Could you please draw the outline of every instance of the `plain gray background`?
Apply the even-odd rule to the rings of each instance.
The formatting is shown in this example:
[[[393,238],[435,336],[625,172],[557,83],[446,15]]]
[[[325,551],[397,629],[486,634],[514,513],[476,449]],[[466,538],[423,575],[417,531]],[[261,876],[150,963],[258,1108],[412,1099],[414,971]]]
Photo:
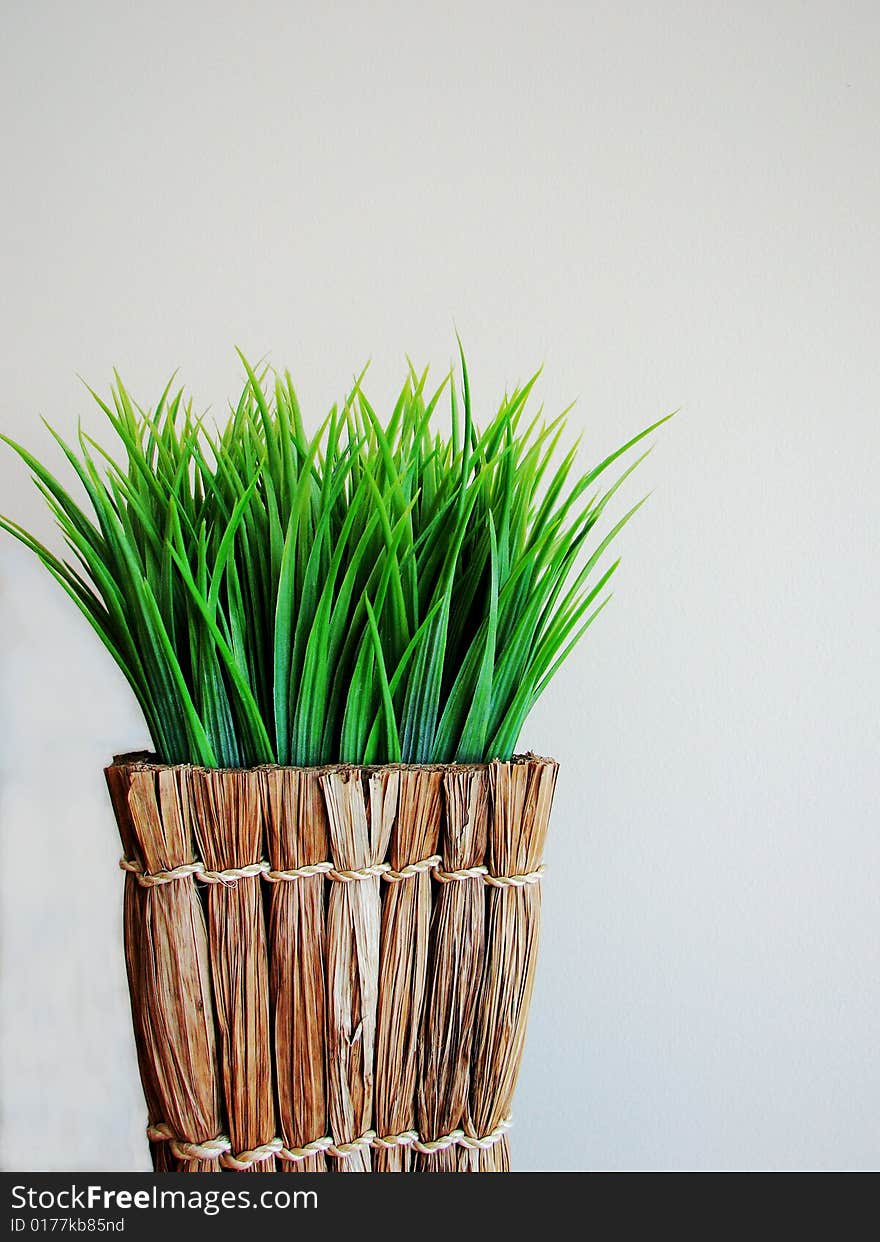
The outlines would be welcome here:
[[[221,410],[241,380],[233,344],[291,368],[313,425],[370,357],[369,393],[384,407],[404,375],[404,352],[443,371],[462,332],[480,410],[544,361],[541,395],[551,413],[578,397],[571,426],[584,432],[584,461],[680,405],[630,494],[655,493],[625,535],[615,600],[534,713],[523,741],[563,764],[548,859],[542,956],[516,1110],[513,1153],[518,1169],[872,1169],[880,1163],[878,892],[878,363],[880,20],[875,3],[435,3],[61,4],[4,2],[2,12],[2,429],[56,461],[40,415],[69,432],[78,416],[99,427],[76,373],[104,389],[116,365],[141,401],[153,402],[176,365],[201,405]],[[21,548],[0,541],[0,813],[2,817],[2,1165],[15,1169],[148,1168],[121,953],[119,849],[100,770],[111,754],[148,741],[128,688],[71,605]],[[0,508],[53,540],[51,523],[22,466],[0,453]]]

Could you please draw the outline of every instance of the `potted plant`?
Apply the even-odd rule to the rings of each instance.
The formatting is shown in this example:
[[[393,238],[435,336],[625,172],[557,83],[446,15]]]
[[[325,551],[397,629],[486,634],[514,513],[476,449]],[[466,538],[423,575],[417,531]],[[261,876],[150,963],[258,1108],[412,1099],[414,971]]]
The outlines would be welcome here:
[[[575,449],[554,463],[565,421],[527,412],[537,375],[505,397],[493,418],[477,427],[463,354],[460,391],[451,375],[435,390],[411,367],[389,418],[376,415],[359,380],[313,435],[307,432],[290,377],[245,365],[246,384],[223,426],[211,429],[170,383],[152,411],[135,405],[118,376],[103,409],[116,440],[108,453],[81,430],[73,446],[54,436],[86,499],[83,507],[28,450],[14,443],[58,521],[71,557],[57,556],[9,518],[1,525],[33,551],[88,619],[124,673],[144,712],[156,754],[118,756],[105,772],[124,848],[126,957],[136,1041],[156,1170],[507,1170],[507,1130],[536,961],[543,848],[557,773],[555,761],[514,753],[523,721],[570,651],[603,608],[617,560],[603,568],[600,560],[638,503],[599,538],[593,533],[611,498],[645,454],[630,458],[658,421],[586,472],[574,475]],[[452,408],[448,434],[434,430],[445,393]],[[609,486],[606,473],[623,457],[630,461]]]

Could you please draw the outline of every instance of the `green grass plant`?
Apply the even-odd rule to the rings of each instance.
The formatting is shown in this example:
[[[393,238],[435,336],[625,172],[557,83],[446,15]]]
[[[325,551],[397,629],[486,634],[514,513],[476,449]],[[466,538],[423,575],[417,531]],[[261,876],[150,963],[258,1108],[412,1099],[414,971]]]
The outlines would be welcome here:
[[[113,431],[114,449],[103,448],[80,428],[73,445],[52,433],[83,495],[78,500],[25,448],[3,436],[24,461],[59,524],[70,555],[59,557],[8,517],[0,525],[31,549],[86,616],[133,687],[161,761],[224,767],[281,764],[483,761],[511,757],[527,714],[610,597],[608,587],[619,561],[603,566],[604,553],[643,501],[632,506],[601,536],[595,530],[610,500],[644,456],[643,442],[663,418],[582,473],[575,470],[577,445],[560,452],[566,419],[527,414],[537,375],[506,396],[483,428],[474,419],[467,368],[462,354],[459,384],[451,374],[435,389],[411,366],[390,416],[380,418],[364,392],[362,375],[313,435],[308,433],[289,374],[254,368],[242,357],[247,383],[223,426],[209,427],[171,382],[152,411],[136,405],[117,374],[108,401],[93,392]],[[448,431],[437,431],[440,401],[449,406]]]

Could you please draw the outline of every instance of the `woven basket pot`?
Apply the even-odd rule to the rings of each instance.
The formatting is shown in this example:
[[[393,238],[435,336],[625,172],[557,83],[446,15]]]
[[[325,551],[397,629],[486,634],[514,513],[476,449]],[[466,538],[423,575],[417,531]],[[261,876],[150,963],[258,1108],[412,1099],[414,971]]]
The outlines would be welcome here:
[[[535,969],[539,927],[541,862],[557,771],[556,762],[530,755],[491,764],[219,770],[161,765],[136,755],[118,757],[105,772],[123,844],[125,949],[135,1037],[156,1171],[504,1172],[511,1167],[507,1134]]]

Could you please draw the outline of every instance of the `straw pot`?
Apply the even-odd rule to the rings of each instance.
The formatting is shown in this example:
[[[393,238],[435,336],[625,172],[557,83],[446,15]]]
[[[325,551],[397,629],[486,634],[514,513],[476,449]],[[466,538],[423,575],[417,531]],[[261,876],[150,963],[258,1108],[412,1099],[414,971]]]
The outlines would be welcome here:
[[[218,770],[160,765],[138,755],[118,757],[105,772],[123,844],[125,948],[136,1046],[148,1113],[148,1135],[156,1171],[316,1172],[503,1171],[510,1167],[507,1130],[522,1051],[538,946],[541,862],[557,772],[556,762],[530,755],[492,764]]]

